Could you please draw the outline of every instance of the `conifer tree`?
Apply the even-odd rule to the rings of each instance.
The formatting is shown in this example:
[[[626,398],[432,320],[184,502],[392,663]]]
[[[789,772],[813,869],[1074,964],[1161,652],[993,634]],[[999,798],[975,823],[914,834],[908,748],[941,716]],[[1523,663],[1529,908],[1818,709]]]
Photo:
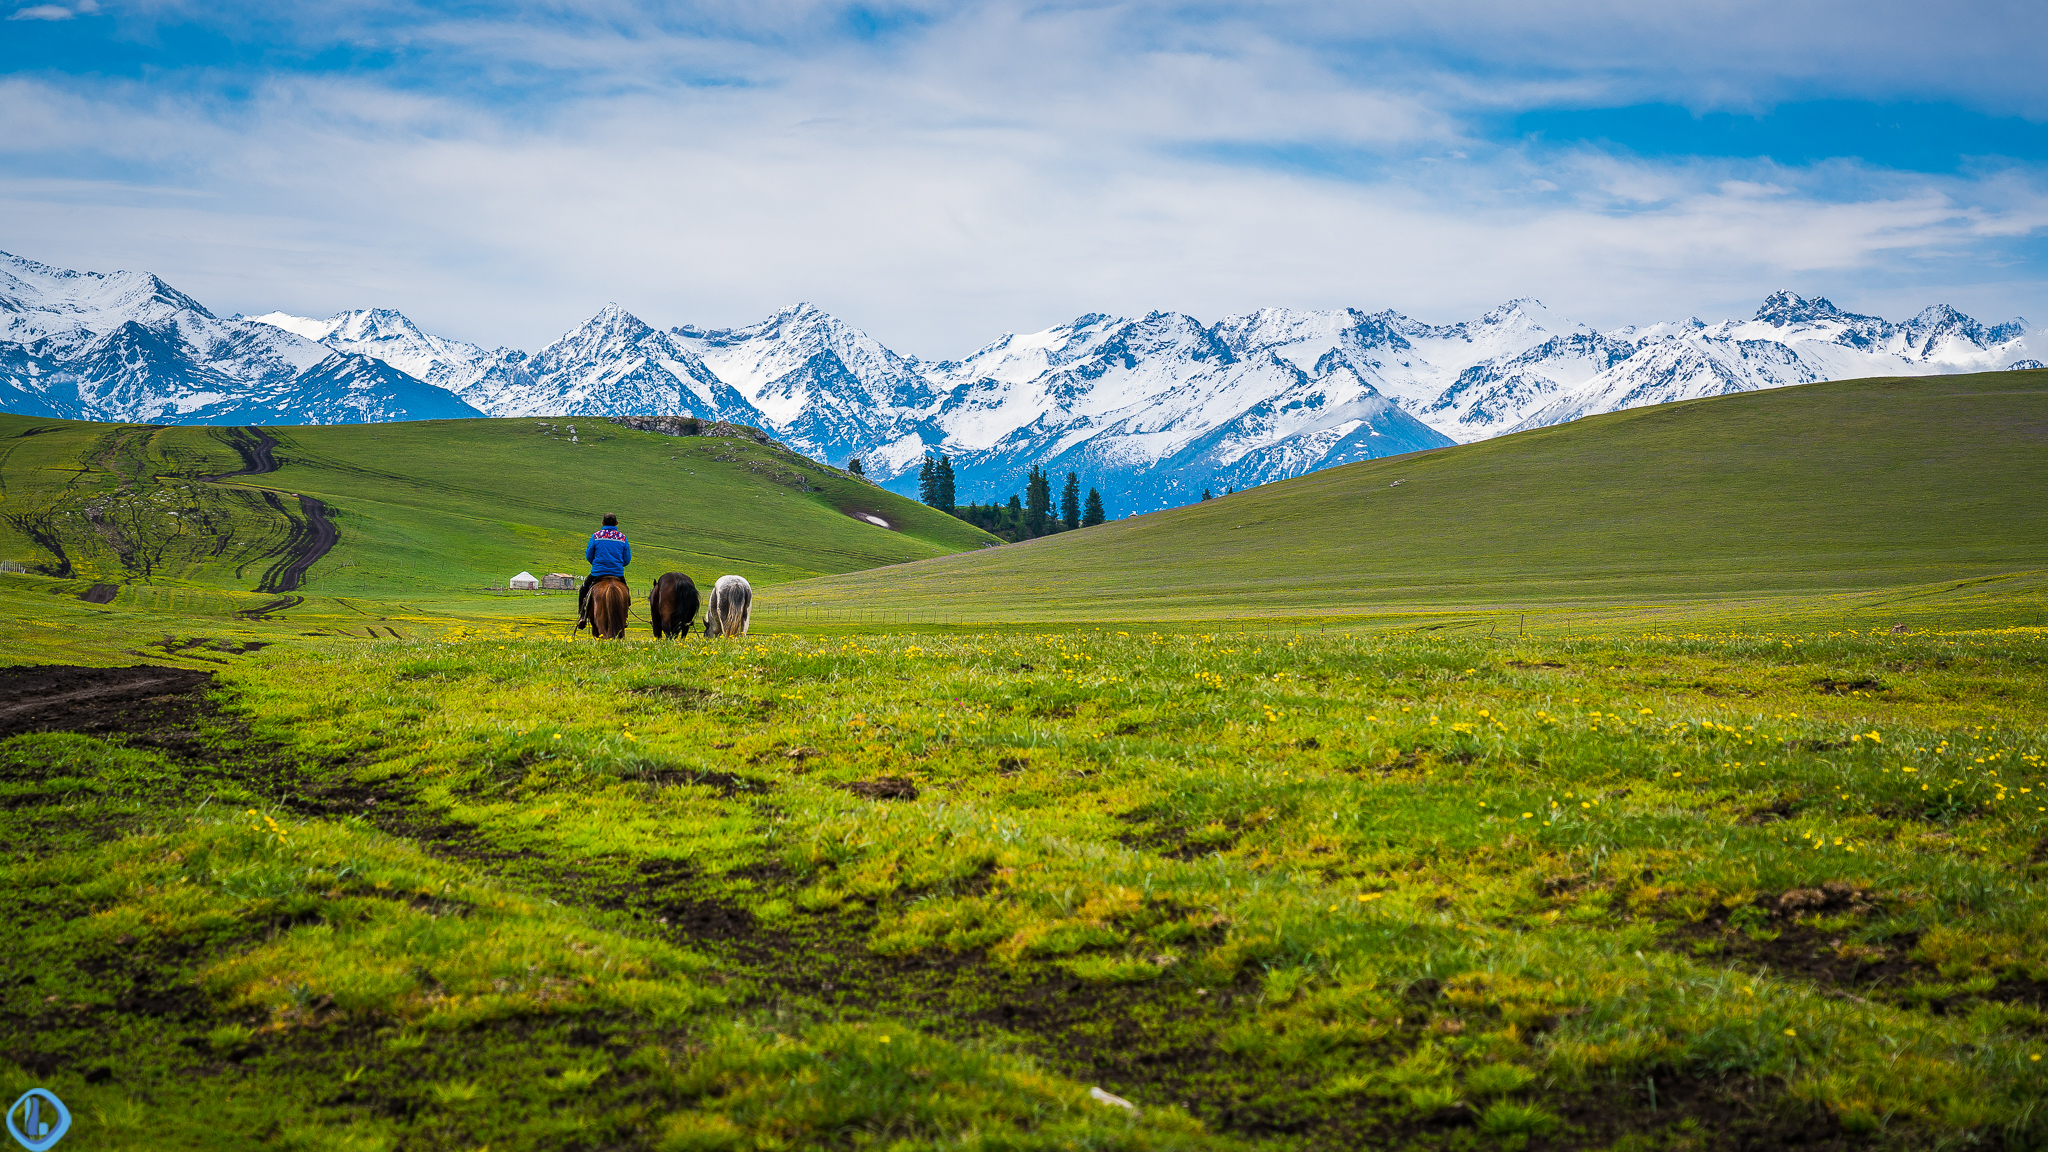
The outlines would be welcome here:
[[[920,474],[919,489],[919,500],[928,505],[935,505],[937,490],[937,471],[935,459],[930,453],[926,453],[923,458]]]
[[[1080,526],[1081,514],[1079,483],[1077,474],[1071,471],[1067,474],[1061,497],[1061,512],[1065,530],[1074,530]]]
[[[1037,537],[1045,534],[1051,529],[1052,499],[1049,482],[1040,466],[1034,465],[1028,477],[1025,496],[1026,528],[1030,536]]]
[[[954,511],[956,494],[953,466],[948,455],[941,453],[938,458],[935,469],[935,497],[934,506],[950,514]]]
[[[1024,513],[1020,497],[1014,494],[1009,499],[1007,507],[1007,529],[1014,534],[1022,528],[1024,521]]]
[[[1202,501],[1208,501],[1214,498],[1213,497],[1212,493],[1206,486],[1202,493],[1201,498]]]
[[[859,457],[854,457],[849,459],[846,471],[855,476],[864,476],[863,465]]]
[[[1105,520],[1105,513],[1101,497],[1097,489],[1091,487],[1088,492],[1081,521],[1082,526],[1092,526],[1102,524]]]

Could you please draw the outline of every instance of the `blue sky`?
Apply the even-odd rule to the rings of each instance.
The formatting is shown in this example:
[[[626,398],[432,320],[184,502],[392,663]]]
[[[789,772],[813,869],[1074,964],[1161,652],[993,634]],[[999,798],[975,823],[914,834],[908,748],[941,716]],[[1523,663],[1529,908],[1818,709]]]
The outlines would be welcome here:
[[[1185,310],[1210,319],[1263,306],[1393,308],[1445,323],[1522,295],[1599,326],[1745,314],[1777,287],[1896,317],[1942,301],[1990,319],[2048,320],[2048,87],[2038,79],[2048,12],[2041,4],[1727,3],[1063,3],[331,4],[0,0],[0,248],[65,267],[153,269],[223,313],[395,306],[449,336],[536,348],[613,299],[654,323],[738,324],[808,298],[919,356],[959,355],[1006,331],[1038,329],[1088,311]]]

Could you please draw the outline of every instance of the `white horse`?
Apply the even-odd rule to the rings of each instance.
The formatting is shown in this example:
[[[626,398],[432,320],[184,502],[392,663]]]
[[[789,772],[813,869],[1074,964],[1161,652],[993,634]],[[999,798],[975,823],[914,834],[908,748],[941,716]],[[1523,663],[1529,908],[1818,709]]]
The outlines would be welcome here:
[[[705,616],[705,632],[707,636],[747,635],[750,622],[752,593],[750,584],[741,576],[728,574],[719,578],[711,592]]]

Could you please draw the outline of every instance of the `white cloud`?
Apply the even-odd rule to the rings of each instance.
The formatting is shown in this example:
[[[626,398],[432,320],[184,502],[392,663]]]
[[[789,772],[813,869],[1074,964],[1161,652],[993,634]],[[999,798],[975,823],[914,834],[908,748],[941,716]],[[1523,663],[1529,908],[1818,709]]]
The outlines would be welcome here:
[[[7,18],[11,21],[23,20],[58,21],[73,19],[75,15],[74,10],[53,4],[44,4],[26,7],[18,10]],[[87,8],[82,10],[89,11],[93,9]]]
[[[1409,38],[1380,52],[1337,50],[1365,33],[1302,9],[1149,24],[1144,8],[977,7],[895,40],[856,44],[817,33],[830,10],[721,8],[703,21],[719,38],[675,33],[628,5],[604,13],[605,28],[435,22],[407,35],[477,66],[474,86],[377,83],[364,77],[268,76],[242,101],[192,87],[16,78],[0,86],[0,248],[75,267],[149,267],[222,311],[327,313],[351,306],[395,305],[451,336],[536,347],[614,298],[656,323],[742,323],[796,299],[813,299],[906,351],[943,356],[1092,310],[1185,309],[1207,318],[1266,305],[1392,307],[1447,321],[1529,293],[1596,325],[1744,312],[1777,286],[1895,310],[1926,283],[1973,311],[2048,313],[2042,268],[2014,258],[2012,244],[2048,225],[2048,187],[2037,170],[1982,177],[1907,176],[1845,162],[1795,170],[1760,163],[1638,162],[1583,149],[1535,153],[1476,138],[1465,116],[1487,101],[1650,90],[1656,63],[1699,55],[1704,17],[1594,7],[1551,27],[1515,6],[1466,5],[1447,16],[1420,4],[1379,14]],[[1497,84],[1423,59],[1457,19],[1472,29],[1471,52],[1504,60]],[[1780,33],[1809,46],[1823,37],[1815,21],[1791,12]],[[1762,9],[1720,7],[1716,34],[1747,44],[1736,18]],[[1548,78],[1514,71],[1546,53],[1573,65]],[[1632,37],[1642,58],[1622,67]]]

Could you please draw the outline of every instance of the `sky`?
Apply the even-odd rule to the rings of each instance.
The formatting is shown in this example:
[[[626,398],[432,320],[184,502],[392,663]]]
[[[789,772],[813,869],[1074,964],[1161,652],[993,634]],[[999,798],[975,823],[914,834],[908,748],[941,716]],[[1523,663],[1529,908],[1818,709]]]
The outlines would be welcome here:
[[[1596,327],[1751,315],[1764,294],[1782,288],[1896,319],[1944,302],[1985,319],[2048,322],[2048,90],[2039,61],[2048,4],[1859,0],[1855,3],[1430,0],[1377,3],[815,3],[792,0],[697,3],[183,3],[172,0],[0,0],[0,249],[64,268],[152,270],[221,314],[394,307],[440,335],[536,350],[613,300],[654,325],[740,326],[796,301],[812,301],[905,353],[940,359],[1091,312],[1185,311],[1207,320],[1264,307],[1388,309],[1445,324],[1523,296]]]

